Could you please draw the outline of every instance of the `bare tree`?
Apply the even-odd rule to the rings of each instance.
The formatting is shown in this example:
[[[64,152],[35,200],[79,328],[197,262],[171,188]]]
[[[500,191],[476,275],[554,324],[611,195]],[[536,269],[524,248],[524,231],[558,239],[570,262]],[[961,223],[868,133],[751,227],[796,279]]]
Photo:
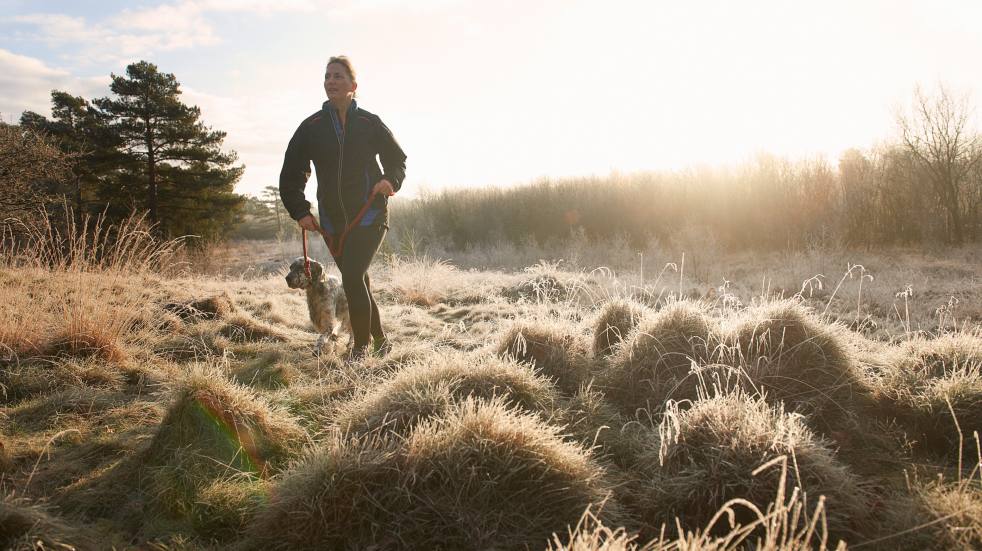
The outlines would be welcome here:
[[[59,150],[46,136],[32,129],[0,123],[0,218],[21,216],[25,212],[37,208],[48,194],[46,185],[63,179],[70,169],[73,157]]]
[[[930,97],[924,94],[919,87],[915,91],[915,95],[911,113],[898,114],[898,122],[902,132],[903,143],[916,159],[931,185],[940,206],[946,214],[948,240],[956,244],[963,243],[965,235],[965,216],[968,206],[965,202],[966,196],[974,196],[975,192],[967,193],[965,188],[976,183],[971,177],[982,160],[982,138],[969,126],[972,112],[967,96],[956,98],[942,85],[936,96]]]

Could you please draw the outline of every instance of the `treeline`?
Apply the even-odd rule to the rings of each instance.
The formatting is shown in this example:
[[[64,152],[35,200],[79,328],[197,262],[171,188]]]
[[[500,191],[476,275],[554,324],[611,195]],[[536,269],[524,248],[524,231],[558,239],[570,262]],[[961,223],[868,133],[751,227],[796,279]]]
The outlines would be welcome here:
[[[519,246],[530,243],[550,244],[581,233],[594,242],[625,239],[640,250],[653,240],[668,243],[683,233],[705,233],[724,247],[736,249],[769,249],[835,245],[866,247],[903,244],[947,243],[956,244],[982,239],[982,139],[969,127],[967,101],[955,99],[944,87],[933,98],[917,92],[910,113],[897,117],[902,140],[867,151],[849,150],[843,154],[836,165],[821,159],[794,161],[763,155],[741,167],[538,182],[524,187],[456,190],[422,196],[417,200],[396,203],[391,217],[396,242],[412,242],[414,247],[436,245],[443,249],[458,250],[489,246],[504,241]]]
[[[142,215],[160,237],[195,235],[214,240],[228,236],[247,201],[232,190],[245,168],[236,164],[236,153],[222,148],[226,133],[209,128],[202,122],[200,108],[182,103],[180,85],[173,74],[160,72],[155,64],[143,61],[127,66],[125,76],[112,75],[109,96],[91,100],[58,90],[51,92],[52,111],[51,118],[26,110],[17,125],[0,124],[0,219],[24,219],[38,214],[40,206],[49,206],[48,212],[66,211],[57,207],[64,204],[78,221],[86,215],[104,215],[110,224],[134,214]]]

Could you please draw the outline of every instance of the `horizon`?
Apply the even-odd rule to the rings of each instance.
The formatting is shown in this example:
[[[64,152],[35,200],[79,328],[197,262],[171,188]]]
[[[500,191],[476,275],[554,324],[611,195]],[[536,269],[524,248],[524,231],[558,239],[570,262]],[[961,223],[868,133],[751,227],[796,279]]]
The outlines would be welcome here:
[[[895,110],[909,103],[916,84],[930,94],[942,82],[956,95],[967,94],[977,111],[982,78],[972,70],[974,54],[982,52],[982,39],[968,23],[982,16],[982,5],[953,1],[943,3],[835,2],[815,9],[767,1],[746,8],[712,0],[684,6],[617,3],[602,9],[585,2],[487,3],[432,0],[411,5],[393,0],[370,2],[177,0],[166,2],[104,2],[94,6],[64,2],[0,1],[6,15],[0,17],[0,111],[6,121],[19,119],[21,109],[50,114],[50,90],[59,89],[91,99],[108,95],[109,73],[123,74],[126,65],[145,58],[179,79],[186,103],[201,106],[204,124],[228,132],[224,148],[237,151],[246,171],[235,191],[252,195],[276,183],[286,144],[300,120],[321,107],[323,65],[329,55],[349,54],[358,72],[360,105],[382,117],[409,155],[405,196],[445,189],[515,185],[543,180],[737,166],[763,153],[791,159],[820,157],[833,161],[847,149],[868,149],[895,137]]]

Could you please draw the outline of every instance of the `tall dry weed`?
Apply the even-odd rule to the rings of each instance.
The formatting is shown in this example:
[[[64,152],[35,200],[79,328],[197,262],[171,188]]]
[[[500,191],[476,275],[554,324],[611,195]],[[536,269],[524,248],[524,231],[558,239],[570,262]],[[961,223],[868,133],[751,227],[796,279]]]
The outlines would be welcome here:
[[[42,216],[32,221],[8,220],[0,237],[0,265],[7,274],[0,285],[0,301],[8,305],[0,316],[0,354],[9,361],[37,354],[46,355],[98,356],[108,360],[119,361],[125,357],[123,343],[147,308],[144,280],[161,273],[172,273],[178,268],[169,262],[181,245],[180,240],[162,241],[155,238],[141,216],[133,215],[118,224],[109,224],[103,216],[84,216],[78,224],[69,209],[64,216]]]

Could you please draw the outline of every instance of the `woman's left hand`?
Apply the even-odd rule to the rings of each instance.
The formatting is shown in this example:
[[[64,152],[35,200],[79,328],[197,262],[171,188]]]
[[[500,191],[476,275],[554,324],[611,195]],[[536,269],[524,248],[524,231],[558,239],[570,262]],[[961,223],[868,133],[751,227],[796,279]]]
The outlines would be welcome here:
[[[395,194],[394,188],[391,182],[384,178],[374,185],[373,193],[386,195],[391,196]]]

